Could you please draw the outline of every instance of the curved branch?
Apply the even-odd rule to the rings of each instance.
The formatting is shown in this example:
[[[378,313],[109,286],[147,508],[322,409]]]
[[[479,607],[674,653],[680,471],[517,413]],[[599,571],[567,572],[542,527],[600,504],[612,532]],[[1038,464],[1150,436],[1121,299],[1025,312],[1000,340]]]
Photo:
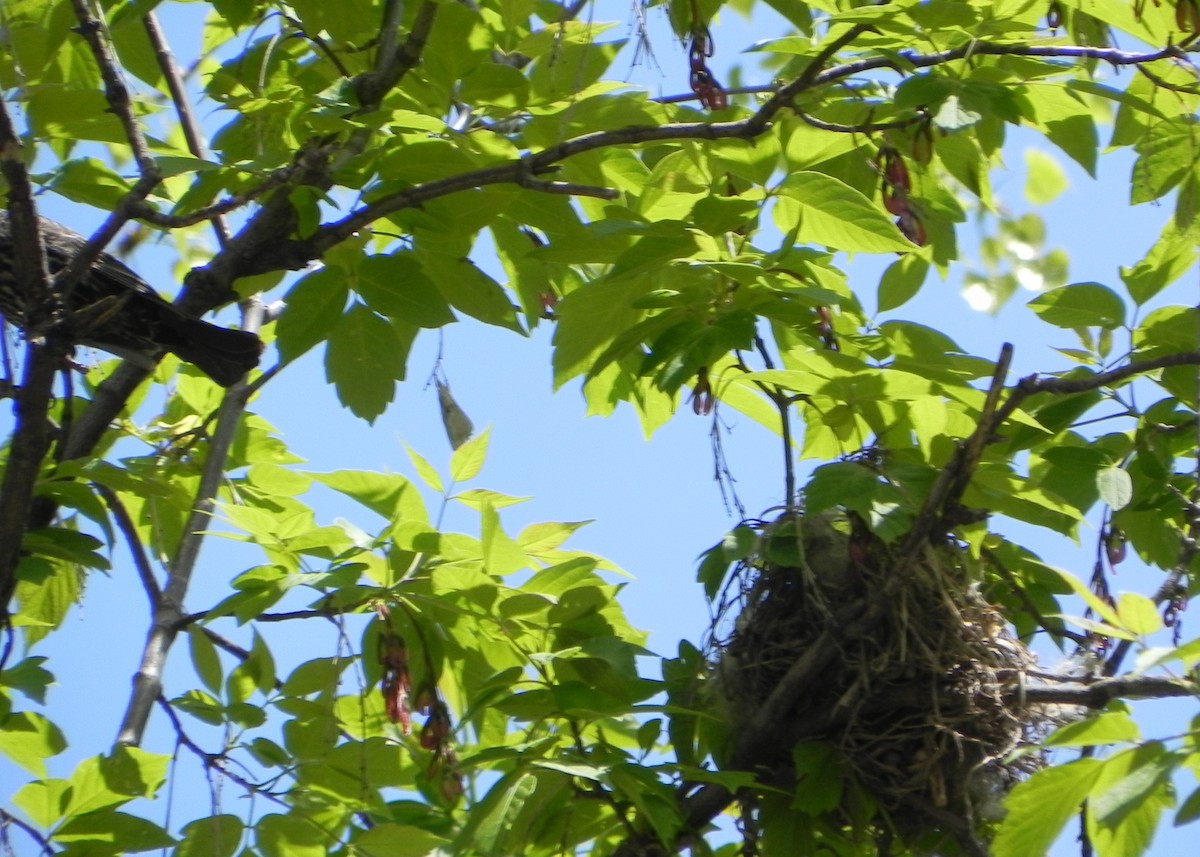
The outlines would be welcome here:
[[[4,809],[0,808],[0,829],[14,826],[22,830],[38,845],[40,852],[46,855],[51,855],[55,853],[48,839],[41,834],[36,828]],[[0,837],[3,841],[7,841],[6,831]]]
[[[137,532],[136,527],[127,510],[117,494],[108,486],[95,481],[92,486],[103,499],[116,521],[118,528],[125,537],[136,570],[149,599],[151,610],[155,608],[161,598],[162,592],[153,571],[143,543]]]
[[[82,35],[90,49],[104,84],[106,102],[120,123],[138,166],[139,173],[143,178],[154,176],[157,184],[158,171],[133,111],[132,100],[116,61],[109,47],[106,27],[100,19],[94,16],[87,0],[70,0],[80,27],[75,31]]]
[[[27,296],[27,321],[26,356],[23,381],[15,394],[15,425],[0,488],[0,626],[10,626],[9,603],[17,587],[16,571],[20,561],[22,539],[34,506],[34,490],[43,460],[50,447],[52,429],[48,413],[55,375],[70,348],[53,330],[54,317],[60,315],[61,301],[52,289],[26,165],[21,156],[21,143],[5,102],[0,99],[0,171],[8,185],[13,275],[17,291]],[[45,326],[51,327],[44,336],[38,331]]]
[[[141,666],[134,679],[134,689],[116,740],[118,744],[140,746],[151,709],[162,693],[162,676],[169,650],[177,635],[185,598],[194,572],[224,470],[224,464],[236,433],[240,416],[245,407],[244,382],[240,382],[225,394],[218,415],[214,432],[209,442],[208,455],[191,513],[184,528],[182,539],[168,570],[167,583],[155,605],[153,623],[144,648]]]

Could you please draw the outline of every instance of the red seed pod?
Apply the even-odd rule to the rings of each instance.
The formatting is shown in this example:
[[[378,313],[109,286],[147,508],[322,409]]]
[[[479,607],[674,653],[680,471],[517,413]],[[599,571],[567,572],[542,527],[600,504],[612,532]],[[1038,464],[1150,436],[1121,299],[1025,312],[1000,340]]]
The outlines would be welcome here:
[[[1051,31],[1056,30],[1062,25],[1063,11],[1061,4],[1057,0],[1053,0],[1049,5],[1046,15],[1047,26]]]
[[[384,698],[386,714],[391,722],[398,723],[401,727],[403,734],[408,735],[411,730],[411,709],[409,705],[409,679],[407,671],[386,673],[381,683],[381,692]]]
[[[433,721],[428,721],[422,729],[420,734],[419,741],[421,748],[428,750],[435,750],[439,745],[439,740],[436,728],[432,728]]]
[[[1127,554],[1127,549],[1126,540],[1123,532],[1117,528],[1113,528],[1106,532],[1104,538],[1104,545],[1108,562],[1113,566],[1117,565],[1124,561]]]
[[[696,380],[690,400],[693,411],[696,415],[710,415],[715,404],[715,399],[708,376],[707,366],[702,366],[698,369]]]
[[[691,81],[691,87],[693,91],[699,98],[703,106],[712,111],[725,109],[728,105],[727,93],[706,67],[692,68]]]
[[[464,792],[464,787],[461,775],[452,771],[447,771],[441,779],[439,785],[442,796],[448,802],[452,804],[456,803],[462,796]]]
[[[906,193],[911,191],[911,182],[908,170],[903,157],[898,151],[891,148],[885,161],[884,176],[885,181],[895,189]]]
[[[833,319],[828,307],[823,306],[819,306],[814,309],[817,319],[817,329],[824,345],[831,351],[838,351],[839,347],[833,326]]]
[[[885,181],[881,190],[882,199],[885,209],[890,213],[897,216],[902,216],[910,212],[906,195],[903,191],[895,189]]]
[[[914,161],[922,167],[927,167],[932,160],[934,145],[932,122],[931,118],[920,123],[916,131],[911,149],[911,154]]]
[[[404,639],[398,635],[388,632],[380,633],[378,651],[378,662],[387,669],[394,670],[400,670],[407,669],[407,648]]]
[[[437,702],[437,696],[436,689],[426,683],[419,690],[412,708],[423,715],[429,715]]]
[[[1195,35],[1200,33],[1200,2],[1196,0],[1176,0],[1176,23],[1179,30]]]
[[[915,212],[908,210],[897,218],[897,225],[904,236],[918,246],[925,246],[927,242],[927,232]]]
[[[448,710],[444,704],[439,702],[435,704],[427,721],[421,731],[419,742],[421,747],[427,750],[435,750],[443,746],[450,736],[452,727]]]

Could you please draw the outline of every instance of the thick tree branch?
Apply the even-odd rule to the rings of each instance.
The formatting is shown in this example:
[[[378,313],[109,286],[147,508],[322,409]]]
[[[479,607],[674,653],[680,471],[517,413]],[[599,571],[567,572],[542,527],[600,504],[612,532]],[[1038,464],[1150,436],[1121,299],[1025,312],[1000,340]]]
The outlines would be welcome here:
[[[364,113],[377,108],[380,102],[419,61],[436,17],[438,4],[432,0],[425,0],[418,10],[408,37],[402,46],[399,42],[398,32],[404,4],[399,0],[386,0],[384,8],[375,67],[372,71],[359,76],[352,84]]]
[[[233,442],[240,416],[245,407],[244,384],[237,384],[224,395],[217,418],[215,430],[209,441],[207,458],[191,513],[184,528],[180,544],[169,567],[166,585],[155,606],[153,621],[143,653],[142,664],[134,679],[134,689],[117,737],[118,744],[140,745],[154,701],[162,694],[162,676],[169,650],[178,632],[185,599],[211,517],[229,449]]]
[[[1010,692],[1014,699],[1020,694],[1029,705],[1073,705],[1099,710],[1116,699],[1130,699],[1149,700],[1200,696],[1200,686],[1195,681],[1155,676],[1141,675],[1104,678],[1089,684],[1044,686],[1036,686]]]
[[[26,354],[22,383],[15,395],[15,425],[0,488],[0,626],[10,627],[8,607],[17,587],[16,571],[20,561],[22,540],[33,505],[33,495],[41,464],[50,446],[52,428],[48,413],[54,378],[70,347],[60,339],[54,323],[61,314],[61,305],[52,290],[32,194],[17,132],[5,103],[0,99],[0,171],[8,185],[9,225],[13,250],[13,275],[17,292],[26,295]]]

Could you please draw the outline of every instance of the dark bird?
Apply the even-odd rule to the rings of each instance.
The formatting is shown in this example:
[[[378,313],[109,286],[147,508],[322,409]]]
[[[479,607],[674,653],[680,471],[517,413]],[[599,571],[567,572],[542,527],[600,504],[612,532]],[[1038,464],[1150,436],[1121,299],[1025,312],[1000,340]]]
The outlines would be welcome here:
[[[263,344],[254,333],[222,327],[185,315],[158,294],[130,268],[109,253],[102,253],[71,291],[68,308],[78,344],[94,347],[125,358],[144,368],[152,368],[164,350],[192,364],[222,386],[229,387],[257,365]],[[17,290],[11,230],[7,211],[0,210],[0,311],[9,322],[25,329],[26,296]],[[45,217],[39,219],[50,275],[55,275],[86,244],[86,238]]]

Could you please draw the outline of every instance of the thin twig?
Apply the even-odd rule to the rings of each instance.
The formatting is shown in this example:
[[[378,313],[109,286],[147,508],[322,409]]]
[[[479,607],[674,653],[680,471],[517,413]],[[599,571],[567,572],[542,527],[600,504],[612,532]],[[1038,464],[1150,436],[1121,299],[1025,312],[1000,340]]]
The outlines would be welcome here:
[[[159,67],[163,74],[189,150],[198,160],[207,158],[207,148],[185,87],[183,76],[158,21],[157,17],[152,10],[143,16],[143,26],[154,50]],[[218,213],[209,218],[220,246],[225,246],[228,242],[230,233],[227,225]]]
[[[105,97],[110,109],[119,121],[136,162],[141,176],[157,176],[157,169],[132,107],[132,100],[115,57],[110,49],[107,28],[99,18],[95,17],[87,0],[70,0],[80,27],[76,31],[82,35],[90,49],[104,84]]]
[[[1062,627],[1054,628],[1050,627],[1048,621],[1012,572],[990,548],[983,548],[980,553],[988,562],[1004,579],[1014,594],[1021,603],[1023,608],[1033,619],[1037,626],[1053,637],[1064,637],[1071,640],[1081,647],[1087,645],[1088,640],[1087,636]]]
[[[0,827],[5,828],[13,825],[25,832],[38,846],[42,854],[51,855],[55,853],[48,839],[41,834],[36,828],[0,807]]]
[[[224,472],[224,466],[245,406],[241,382],[230,389],[223,398],[216,425],[209,442],[208,454],[190,515],[186,523],[181,541],[168,569],[167,582],[155,610],[151,630],[144,648],[142,662],[134,681],[134,688],[116,741],[121,744],[140,746],[154,700],[160,696],[167,654],[177,635],[184,602],[196,565]]]
[[[239,785],[249,793],[262,796],[282,806],[291,808],[287,801],[229,769],[224,763],[227,758],[222,754],[208,753],[189,736],[170,702],[160,694],[156,701],[166,714],[172,725],[179,743],[200,759],[206,769],[215,770]]]
[[[149,599],[151,611],[155,609],[162,596],[162,591],[155,576],[143,543],[137,531],[136,526],[118,495],[109,486],[93,481],[92,486],[104,500],[115,520],[120,531],[125,538],[137,572]]]

